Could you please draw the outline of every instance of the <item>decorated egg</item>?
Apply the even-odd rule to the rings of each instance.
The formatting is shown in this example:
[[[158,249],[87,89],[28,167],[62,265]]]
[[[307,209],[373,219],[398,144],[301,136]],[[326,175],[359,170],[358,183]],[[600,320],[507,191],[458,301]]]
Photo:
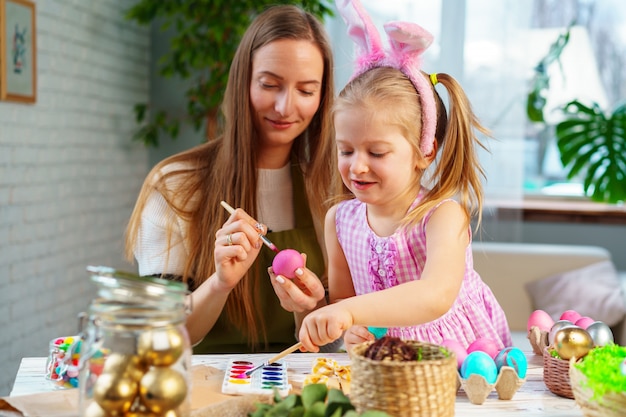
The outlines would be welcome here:
[[[455,354],[457,361],[457,369],[460,369],[464,361],[468,354],[468,353],[464,346],[458,341],[454,339],[446,339],[440,344],[444,347]]]
[[[491,339],[485,338],[478,338],[468,346],[467,351],[468,354],[475,351],[481,351],[487,353],[491,358],[495,358],[498,353],[499,353],[500,349],[500,345],[495,341]]]
[[[556,332],[554,342],[554,348],[562,359],[568,360],[573,357],[578,358],[584,357],[594,346],[593,339],[587,331],[578,327],[564,327]]]
[[[586,329],[589,325],[595,321],[595,320],[587,316],[583,316],[577,320],[574,324],[579,327]]]
[[[293,249],[283,249],[274,258],[272,264],[272,268],[275,274],[284,276],[285,277],[291,279],[295,278],[295,270],[304,266],[304,260],[301,254],[297,251]]]
[[[561,329],[567,327],[575,327],[575,325],[571,322],[567,320],[557,320],[550,329],[549,332],[548,337],[548,341],[549,345],[553,345],[556,332]]]
[[[587,326],[586,330],[589,334],[593,340],[594,346],[604,346],[610,343],[614,343],[614,337],[612,331],[608,325],[600,321],[596,321]]]
[[[367,328],[369,332],[373,334],[376,340],[377,340],[381,338],[387,334],[388,329],[385,327],[380,327],[368,326]]]
[[[626,359],[625,359],[621,362],[620,366],[620,370],[622,374],[622,375],[626,376]]]
[[[527,330],[529,331],[533,326],[538,328],[539,330],[548,332],[554,324],[554,321],[550,315],[546,312],[542,310],[535,310],[530,314],[527,324]]]
[[[467,355],[461,367],[461,377],[466,380],[470,375],[475,374],[479,375],[485,378],[486,382],[489,384],[495,384],[497,378],[498,372],[496,365],[492,357],[482,351],[473,351]]]
[[[574,310],[567,310],[563,312],[559,318],[561,320],[566,320],[571,322],[574,323],[583,316]]]
[[[526,375],[528,366],[528,362],[526,357],[522,350],[516,347],[507,347],[500,351],[496,357],[495,361],[498,373],[503,366],[508,366],[514,369],[518,376],[523,379]]]

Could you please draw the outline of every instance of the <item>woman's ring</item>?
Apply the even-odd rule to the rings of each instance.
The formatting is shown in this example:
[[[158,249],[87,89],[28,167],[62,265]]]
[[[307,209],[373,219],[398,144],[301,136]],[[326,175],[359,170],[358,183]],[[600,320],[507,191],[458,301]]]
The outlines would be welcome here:
[[[232,234],[229,233],[227,236],[227,244],[228,246],[232,246],[233,244],[232,238]]]

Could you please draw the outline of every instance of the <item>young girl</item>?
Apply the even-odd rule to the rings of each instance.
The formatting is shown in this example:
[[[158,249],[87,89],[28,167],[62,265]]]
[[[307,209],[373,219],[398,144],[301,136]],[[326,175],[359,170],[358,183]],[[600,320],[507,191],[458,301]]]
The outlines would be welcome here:
[[[388,335],[440,344],[445,339],[454,339],[467,346],[479,337],[495,340],[501,348],[512,345],[505,314],[491,291],[473,268],[472,260],[470,219],[476,213],[479,221],[482,206],[481,169],[475,147],[482,146],[475,132],[487,133],[477,120],[461,87],[450,75],[442,74],[425,75],[420,69],[420,55],[433,38],[419,26],[405,23],[386,24],[385,28],[391,39],[391,51],[383,51],[376,31],[358,2],[338,0],[338,7],[361,49],[356,73],[333,105],[339,172],[351,196],[333,207],[326,215],[325,237],[329,258],[329,291],[332,304],[312,312],[305,318],[299,336],[305,348],[310,351],[344,335],[346,349],[374,337],[365,326],[388,327]],[[444,85],[449,97],[450,118],[434,88],[434,84]],[[429,188],[425,187],[427,167],[432,169]]]

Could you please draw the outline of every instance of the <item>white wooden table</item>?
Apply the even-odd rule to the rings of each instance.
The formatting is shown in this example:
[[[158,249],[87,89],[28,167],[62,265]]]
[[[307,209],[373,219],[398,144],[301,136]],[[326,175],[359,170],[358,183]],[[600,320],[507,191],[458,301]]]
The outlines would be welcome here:
[[[579,417],[584,416],[575,401],[557,396],[548,390],[543,381],[542,358],[535,355],[530,351],[525,351],[526,355],[529,360],[529,365],[526,382],[517,392],[512,400],[499,400],[495,389],[481,405],[471,404],[462,389],[457,394],[455,416],[482,416],[491,415],[500,417],[519,416]],[[44,378],[44,374],[46,358],[23,358],[18,371],[11,394],[13,396],[55,390],[54,386]],[[285,359],[288,363],[289,368],[288,377],[293,385],[301,384],[306,374],[310,373],[312,364],[315,358],[321,356],[335,359],[341,366],[351,363],[346,353],[324,354],[302,353],[289,354]],[[268,354],[238,354],[234,355],[193,355],[192,364],[206,364],[224,371],[230,359],[242,359],[260,363],[268,359]]]

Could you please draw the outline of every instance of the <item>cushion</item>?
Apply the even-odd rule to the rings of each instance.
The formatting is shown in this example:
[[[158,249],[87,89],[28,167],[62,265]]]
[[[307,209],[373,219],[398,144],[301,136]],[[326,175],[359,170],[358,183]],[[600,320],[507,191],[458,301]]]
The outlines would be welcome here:
[[[597,321],[601,321],[610,326],[614,325],[621,321],[626,314],[626,305],[616,269],[611,261],[607,260],[562,273],[543,279],[527,283],[525,287],[532,300],[534,308],[544,310],[556,320],[567,310],[574,310],[583,316],[587,316]]]

